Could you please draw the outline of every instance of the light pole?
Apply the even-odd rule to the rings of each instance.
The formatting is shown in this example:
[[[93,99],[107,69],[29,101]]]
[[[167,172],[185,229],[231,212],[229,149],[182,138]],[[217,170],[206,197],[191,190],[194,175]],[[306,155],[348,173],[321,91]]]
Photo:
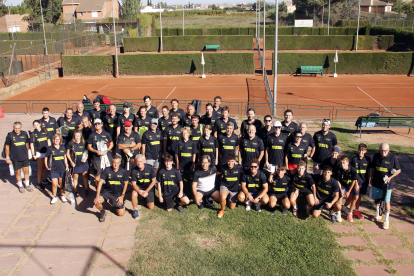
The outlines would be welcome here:
[[[277,95],[277,67],[278,61],[277,57],[278,43],[278,2],[279,1],[275,0],[275,39],[274,62],[274,76],[273,95],[273,112],[274,118],[276,115],[276,107],[277,99],[276,101]]]
[[[266,16],[265,7],[265,0],[264,0],[263,7],[264,10],[263,13],[264,24],[263,29],[264,30],[263,37],[263,67],[262,65],[263,71],[263,76],[265,72],[265,20]]]
[[[115,20],[115,7],[114,0],[112,0],[113,18],[113,26],[114,36],[115,54],[115,60],[116,64],[115,69],[116,69],[115,76],[117,78],[119,78],[118,58],[117,51],[117,39],[116,35]]]
[[[72,6],[73,14],[74,22],[75,30],[75,34],[77,34],[76,31],[76,27],[75,14],[74,9],[73,0],[72,1]]]
[[[14,40],[14,33],[13,28],[14,30],[12,23],[10,11],[10,7],[8,7],[9,14],[10,26],[10,27],[12,34],[13,42]]]
[[[330,4],[331,0],[327,0],[329,1],[329,5],[328,18],[328,36],[330,33],[329,34],[330,29],[329,31],[330,25]]]
[[[185,30],[184,15],[184,0],[182,2],[183,19],[183,36],[185,36]]]
[[[359,30],[360,14],[360,6],[361,0],[359,0],[358,9],[358,14],[357,29],[356,42],[356,46],[355,48],[357,52],[358,44],[358,40]]]
[[[162,35],[163,31],[162,26],[162,22],[161,7],[160,3],[159,1],[160,11],[160,28],[161,32],[160,41],[160,50],[161,54],[163,52],[163,48]]]
[[[41,0],[40,1],[41,14],[42,20],[43,29],[44,39],[45,54],[46,56],[48,55],[47,48],[46,40],[45,31],[44,20],[43,15],[42,4]]]

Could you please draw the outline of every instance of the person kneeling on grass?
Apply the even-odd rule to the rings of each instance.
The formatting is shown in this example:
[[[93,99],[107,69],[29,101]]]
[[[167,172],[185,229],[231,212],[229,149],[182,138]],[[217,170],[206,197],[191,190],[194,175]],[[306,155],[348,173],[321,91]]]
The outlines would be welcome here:
[[[221,209],[217,215],[220,219],[224,215],[227,199],[229,207],[233,210],[236,206],[237,200],[237,196],[239,192],[239,186],[240,181],[243,171],[243,165],[237,164],[236,159],[236,155],[233,153],[229,153],[227,156],[227,164],[222,166],[220,170],[221,181],[220,190],[220,199]]]
[[[164,157],[164,162],[165,168],[160,169],[158,172],[158,178],[157,176],[159,199],[160,203],[165,202],[166,208],[168,212],[171,212],[174,205],[174,200],[176,199],[175,207],[180,213],[184,213],[182,206],[189,204],[189,200],[187,196],[183,193],[183,186],[184,186],[180,172],[177,169],[173,168],[173,157],[167,153]]]
[[[290,201],[293,208],[293,215],[296,216],[298,211],[297,202],[299,195],[303,195],[306,197],[308,204],[306,207],[306,214],[309,215],[311,208],[314,204],[314,195],[313,191],[315,190],[315,186],[314,181],[311,175],[306,172],[306,161],[299,161],[297,169],[297,173],[293,177],[292,185],[293,191],[290,196]]]
[[[96,192],[96,197],[94,200],[95,207],[100,211],[99,221],[104,223],[105,219],[106,213],[103,208],[102,203],[106,200],[112,200],[111,204],[116,207],[118,216],[123,216],[125,212],[124,199],[125,194],[127,189],[129,177],[125,169],[120,167],[121,161],[121,156],[114,156],[112,162],[112,166],[105,168],[101,175],[101,176]],[[105,180],[106,182],[105,186],[102,185]]]
[[[330,210],[331,220],[333,224],[337,222],[335,213],[334,211],[340,211],[340,209],[334,210],[334,204],[340,199],[339,193],[340,191],[338,181],[331,177],[333,169],[328,165],[323,168],[322,175],[315,175],[316,188],[314,191],[315,206],[314,204],[312,214],[314,218],[319,217],[321,213],[324,208]]]
[[[266,176],[263,172],[259,170],[259,166],[260,162],[258,159],[254,158],[249,161],[250,165],[249,171],[245,174],[242,175],[241,182],[241,187],[242,191],[238,194],[238,201],[246,203],[246,211],[249,211],[252,203],[255,204],[256,211],[261,212],[261,204],[268,204],[269,198],[267,194],[268,190],[268,185],[267,181]]]
[[[273,216],[275,213],[277,201],[281,201],[283,205],[283,215],[287,215],[287,210],[290,209],[290,202],[289,198],[287,194],[289,189],[289,184],[291,180],[286,174],[287,168],[285,164],[282,163],[277,166],[277,171],[269,176],[269,182],[270,186],[268,194],[269,196],[269,206],[271,209]]]
[[[155,190],[156,176],[155,170],[152,165],[146,163],[145,155],[139,154],[135,158],[136,167],[132,169],[131,181],[133,190],[131,197],[131,201],[134,209],[133,214],[134,219],[139,219],[138,208],[138,198],[146,200],[147,206],[151,211],[154,207]]]
[[[340,161],[341,167],[337,171],[336,177],[340,184],[341,189],[342,193],[342,197],[347,200],[343,206],[342,205],[342,210],[348,215],[347,219],[349,222],[353,222],[353,211],[356,203],[359,196],[359,192],[360,188],[358,183],[359,179],[356,169],[350,165],[349,158],[344,155],[340,157]],[[342,222],[341,216],[338,217],[338,222]],[[337,204],[340,205],[342,200],[339,200]],[[349,209],[348,209],[347,205],[350,205]]]
[[[215,166],[211,166],[211,159],[209,155],[205,155],[201,157],[201,165],[202,169],[199,169],[195,171],[193,180],[192,185],[192,189],[194,197],[194,201],[197,205],[200,210],[204,210],[203,203],[203,198],[205,203],[209,208],[214,208],[214,201],[220,201],[220,195],[219,191],[215,189],[215,182],[217,170]]]

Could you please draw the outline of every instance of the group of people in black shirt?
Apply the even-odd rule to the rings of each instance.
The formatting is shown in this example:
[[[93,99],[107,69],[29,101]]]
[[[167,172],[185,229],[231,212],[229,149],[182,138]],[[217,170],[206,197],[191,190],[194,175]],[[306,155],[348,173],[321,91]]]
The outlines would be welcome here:
[[[324,208],[330,210],[332,222],[342,221],[341,211],[346,212],[348,221],[353,222],[353,216],[362,217],[359,211],[360,195],[367,193],[368,185],[372,184],[372,198],[381,199],[384,184],[389,185],[386,196],[387,208],[384,228],[389,227],[389,204],[392,187],[392,179],[401,171],[397,158],[389,152],[388,144],[381,144],[379,153],[372,158],[366,155],[367,147],[363,144],[359,145],[358,154],[350,160],[346,155],[339,156],[336,136],[330,130],[330,119],[322,120],[322,129],[312,136],[307,131],[307,125],[304,121],[298,125],[293,121],[293,112],[286,109],[283,121],[274,121],[270,115],[264,116],[263,122],[257,119],[254,109],[247,110],[247,119],[241,123],[239,135],[234,132],[239,128],[236,121],[229,117],[230,110],[228,106],[220,107],[221,98],[216,96],[214,104],[206,104],[206,113],[201,117],[195,114],[195,107],[189,104],[186,112],[179,108],[179,100],[171,100],[171,110],[166,105],[161,108],[161,118],[157,109],[151,105],[151,97],[144,96],[144,105],[139,108],[136,115],[130,113],[131,104],[123,103],[123,114],[117,114],[115,105],[111,105],[108,113],[102,111],[99,101],[94,101],[94,109],[88,112],[83,110],[83,105],[79,102],[75,112],[69,107],[57,121],[49,115],[49,110],[44,107],[42,119],[33,121],[34,130],[29,135],[21,129],[21,124],[17,121],[6,139],[6,154],[8,163],[14,166],[19,192],[33,191],[29,181],[29,151],[38,164],[37,187],[44,190],[49,176],[52,183],[52,204],[57,202],[57,189],[61,188],[61,201],[67,202],[62,184],[63,173],[73,167],[74,195],[78,198],[78,178],[83,176],[84,196],[89,196],[88,175],[93,173],[97,189],[94,203],[100,212],[99,219],[104,222],[106,214],[102,204],[108,200],[116,208],[118,216],[125,213],[124,197],[130,182],[133,189],[131,198],[134,218],[138,218],[138,200],[145,200],[148,208],[153,210],[157,188],[159,202],[164,204],[168,212],[175,208],[184,214],[183,206],[189,204],[191,198],[201,211],[205,206],[213,207],[215,202],[220,202],[221,207],[217,215],[222,218],[227,207],[234,209],[238,201],[245,204],[246,210],[255,209],[260,212],[262,205],[268,205],[274,215],[278,202],[284,215],[292,207],[293,216],[298,214],[297,200],[301,195],[307,200],[306,213],[318,217]],[[63,137],[57,129],[66,127],[70,131]],[[308,160],[313,160],[313,174],[308,173]],[[24,186],[22,180],[22,168],[25,181]]]

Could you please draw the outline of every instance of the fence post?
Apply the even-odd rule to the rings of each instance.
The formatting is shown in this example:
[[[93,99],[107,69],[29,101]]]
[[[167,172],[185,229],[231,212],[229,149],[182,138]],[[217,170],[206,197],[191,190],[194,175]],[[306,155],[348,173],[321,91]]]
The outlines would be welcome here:
[[[41,82],[40,69],[39,65],[40,61],[38,60],[37,49],[36,35],[35,34],[34,29],[33,27],[33,32],[35,44],[35,51],[36,65],[38,69],[39,81],[40,82]]]
[[[2,67],[3,70],[2,71],[3,73],[2,74],[4,79],[4,73],[6,69],[4,66],[5,64],[5,60],[3,48],[1,40],[1,33],[0,35],[0,44],[2,52],[2,65],[3,69]]]

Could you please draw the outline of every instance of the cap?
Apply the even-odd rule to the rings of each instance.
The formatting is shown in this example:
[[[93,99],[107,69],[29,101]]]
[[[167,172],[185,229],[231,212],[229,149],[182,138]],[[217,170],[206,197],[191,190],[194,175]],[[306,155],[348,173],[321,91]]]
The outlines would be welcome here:
[[[282,125],[280,121],[275,121],[273,124],[274,127],[282,127]]]
[[[130,103],[126,102],[123,104],[123,108],[124,107],[130,108],[131,107]]]
[[[102,124],[102,120],[100,119],[95,119],[94,122],[94,124]]]
[[[323,119],[322,122],[322,124],[327,123],[329,125],[331,125],[330,119]]]
[[[158,124],[158,119],[154,118],[151,119],[151,124]]]
[[[101,101],[97,98],[95,98],[94,100],[93,98],[93,103],[98,102],[99,102]]]
[[[124,126],[127,127],[131,127],[132,126],[132,122],[130,121],[125,121]]]
[[[332,151],[335,152],[340,153],[340,151],[339,147],[333,147]]]

